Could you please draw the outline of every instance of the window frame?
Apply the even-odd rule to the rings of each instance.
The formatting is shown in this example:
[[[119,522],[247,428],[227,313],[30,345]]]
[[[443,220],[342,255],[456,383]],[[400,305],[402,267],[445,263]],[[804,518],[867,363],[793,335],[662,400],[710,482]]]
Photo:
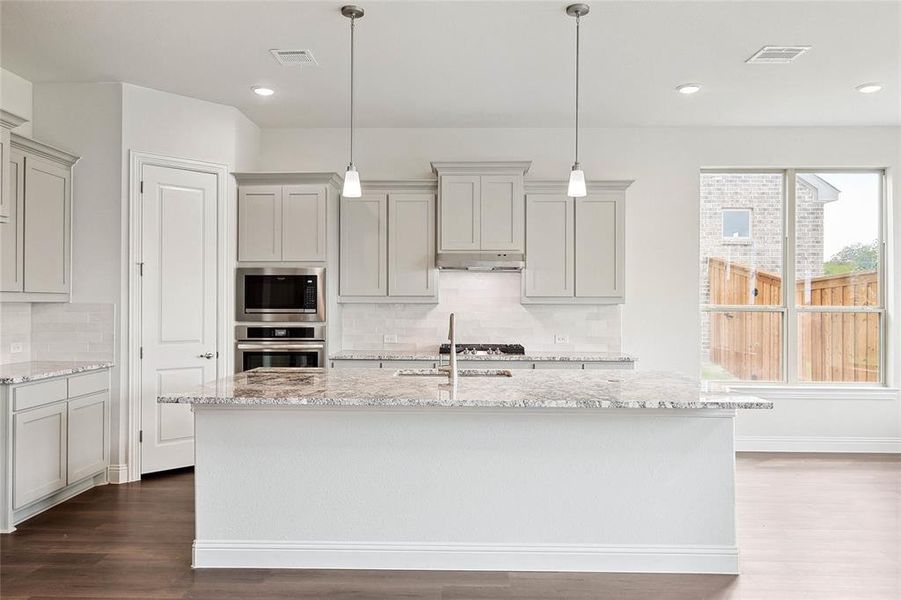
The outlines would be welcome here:
[[[722,208],[720,228],[722,240],[728,242],[730,241],[738,243],[750,243],[753,239],[753,208],[731,207]],[[739,236],[725,236],[723,230],[725,226],[725,212],[742,212],[746,214],[748,223],[748,235],[743,237]]]
[[[701,168],[699,174],[780,174],[783,179],[783,190],[782,225],[783,231],[782,280],[791,284],[782,284],[781,305],[721,305],[701,304],[701,313],[730,312],[777,312],[782,314],[781,380],[767,381],[745,380],[704,380],[708,383],[717,383],[738,386],[751,385],[769,387],[789,386],[810,387],[885,387],[887,379],[887,311],[886,304],[887,292],[886,275],[889,271],[887,267],[887,168],[862,168],[850,167],[806,168]],[[794,291],[797,280],[795,259],[796,225],[797,175],[808,173],[866,173],[879,175],[878,250],[877,278],[878,284],[878,306],[805,306],[796,304]],[[877,381],[867,382],[821,381],[804,381],[798,379],[798,361],[800,352],[798,346],[799,315],[805,313],[874,313],[879,315],[879,346],[878,351],[879,377]]]

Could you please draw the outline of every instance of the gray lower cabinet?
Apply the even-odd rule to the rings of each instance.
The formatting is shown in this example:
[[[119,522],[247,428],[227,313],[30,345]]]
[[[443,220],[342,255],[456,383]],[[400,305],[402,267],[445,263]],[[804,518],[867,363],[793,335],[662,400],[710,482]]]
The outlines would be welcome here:
[[[67,402],[58,403],[18,413],[13,416],[14,457],[13,508],[19,509],[65,487],[67,480]]]
[[[4,457],[3,464],[11,466],[11,471],[0,469],[5,474],[0,482],[1,502],[0,531],[11,531],[15,524],[78,492],[93,486],[101,476],[104,482],[109,453],[109,370],[101,370],[88,373],[48,379],[14,386],[0,386],[2,402],[2,421],[8,423],[11,436],[5,436],[0,447],[0,456]],[[5,501],[11,497],[11,505]]]

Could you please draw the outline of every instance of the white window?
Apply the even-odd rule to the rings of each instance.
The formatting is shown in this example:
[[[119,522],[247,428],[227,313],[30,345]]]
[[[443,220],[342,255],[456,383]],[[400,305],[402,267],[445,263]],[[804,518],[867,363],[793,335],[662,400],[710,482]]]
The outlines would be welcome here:
[[[728,208],[722,210],[722,235],[724,239],[747,240],[751,239],[751,223],[752,213],[751,209],[743,208],[739,209],[733,208]]]
[[[768,382],[884,384],[885,349],[884,218],[885,171],[845,169],[803,170],[787,169],[770,171],[706,170],[701,173],[700,222],[702,332],[702,379]],[[730,244],[728,240],[746,240],[743,244]]]

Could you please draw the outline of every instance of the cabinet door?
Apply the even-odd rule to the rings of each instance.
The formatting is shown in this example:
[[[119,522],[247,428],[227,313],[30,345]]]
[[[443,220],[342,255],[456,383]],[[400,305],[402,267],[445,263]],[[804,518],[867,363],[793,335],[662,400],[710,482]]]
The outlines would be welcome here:
[[[66,447],[67,427],[67,402],[61,402],[51,405],[13,414],[14,460],[13,507],[17,509],[65,487],[67,478],[67,451]]]
[[[11,207],[13,202],[8,186],[10,150],[10,131],[0,125],[0,222],[8,221],[10,217]]]
[[[104,391],[68,401],[67,480],[70,484],[103,471],[107,465],[107,454],[108,392]]]
[[[339,292],[341,296],[385,296],[387,292],[387,193],[371,193],[358,198],[341,198],[340,209],[340,288]]]
[[[31,155],[26,155],[24,174],[24,292],[65,293],[69,291],[70,221],[71,217],[70,188],[71,172],[69,168]]]
[[[445,175],[440,178],[440,195],[439,242],[440,250],[479,250],[481,246],[480,237],[480,229],[481,177],[464,175]]]
[[[22,292],[24,288],[24,217],[24,156],[19,150],[10,150],[9,155],[8,174],[6,178],[7,192],[9,196],[10,204],[9,220],[5,222],[0,222],[0,291],[7,292]]]
[[[525,297],[572,297],[574,293],[574,237],[573,200],[562,194],[530,194],[526,200],[526,242]]]
[[[292,185],[283,187],[282,196],[282,261],[326,261],[326,189],[319,186]]]
[[[524,199],[522,187],[522,178],[510,175],[481,176],[480,227],[480,246],[482,250],[513,251],[523,252],[524,248],[523,239],[524,235]]]
[[[575,270],[576,298],[624,298],[624,194],[620,192],[597,192],[575,200]]]
[[[282,254],[282,186],[243,186],[239,188],[238,201],[238,261],[280,261]]]
[[[389,221],[388,232],[388,295],[393,296],[436,296],[435,239],[435,198],[433,194],[391,193],[389,197],[388,212]]]

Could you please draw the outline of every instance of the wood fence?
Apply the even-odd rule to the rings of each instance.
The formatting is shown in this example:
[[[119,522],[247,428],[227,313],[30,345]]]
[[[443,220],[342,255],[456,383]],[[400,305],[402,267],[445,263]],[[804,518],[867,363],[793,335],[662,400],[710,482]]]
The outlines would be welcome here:
[[[879,380],[879,314],[860,312],[812,312],[799,314],[798,345],[798,378],[803,381],[825,381],[874,382]],[[710,360],[739,379],[769,381],[782,379],[782,341],[781,312],[740,312],[709,312],[709,342]],[[710,305],[781,305],[782,281],[780,275],[751,269],[744,265],[710,257],[708,264]],[[860,272],[812,278],[807,286],[804,281],[797,284],[795,301],[802,306],[878,306],[878,279],[876,270]]]

